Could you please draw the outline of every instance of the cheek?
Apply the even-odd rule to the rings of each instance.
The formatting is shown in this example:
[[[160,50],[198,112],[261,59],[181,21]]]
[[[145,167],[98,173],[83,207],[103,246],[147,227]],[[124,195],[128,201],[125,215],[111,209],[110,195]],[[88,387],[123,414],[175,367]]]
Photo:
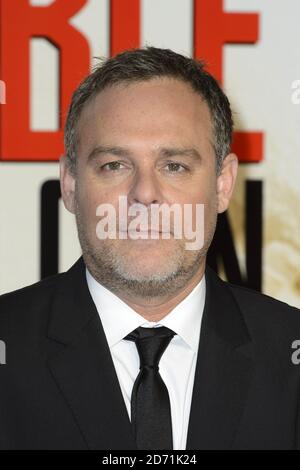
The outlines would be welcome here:
[[[97,220],[96,212],[99,201],[98,203],[99,198],[97,194],[92,191],[90,187],[88,191],[83,185],[82,188],[78,188],[78,190],[76,193],[76,209],[79,216],[81,220],[84,225],[84,227],[90,229],[90,225],[95,225]]]
[[[76,191],[80,209],[84,214],[86,216],[96,216],[96,210],[99,204],[106,202],[110,195],[104,193],[94,179],[87,174],[81,175]]]
[[[217,212],[218,204],[216,191],[211,187],[210,190],[203,194],[199,197],[197,202],[202,205],[198,208],[198,221],[201,216],[199,214],[202,214],[202,210],[203,212],[203,218],[205,231],[210,230],[210,228],[215,222],[217,216]],[[196,214],[196,210],[195,208],[194,214]]]

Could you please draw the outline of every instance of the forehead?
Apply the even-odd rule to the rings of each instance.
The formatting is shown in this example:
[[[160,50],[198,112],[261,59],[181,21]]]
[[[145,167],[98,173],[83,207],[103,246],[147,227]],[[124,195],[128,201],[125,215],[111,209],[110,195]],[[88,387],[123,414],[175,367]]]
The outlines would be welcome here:
[[[194,91],[190,85],[178,79],[165,77],[140,82],[122,83],[105,88],[89,101],[83,109],[78,124],[79,141],[91,140],[96,134],[99,139],[114,135],[120,136],[124,134],[128,138],[131,134],[136,136],[142,133],[144,137],[148,134],[149,138],[168,133],[173,138],[177,135],[183,139],[193,139],[196,135],[212,139],[212,128],[210,112],[207,104],[200,94]]]

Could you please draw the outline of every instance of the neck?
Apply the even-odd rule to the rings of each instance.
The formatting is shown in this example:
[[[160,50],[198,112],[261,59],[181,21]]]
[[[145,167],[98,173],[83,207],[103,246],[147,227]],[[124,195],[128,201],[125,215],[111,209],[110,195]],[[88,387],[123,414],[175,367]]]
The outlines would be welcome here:
[[[96,280],[110,290],[131,308],[148,321],[154,322],[158,322],[170,313],[180,302],[186,298],[203,277],[205,270],[205,257],[199,264],[199,266],[197,270],[187,283],[180,288],[174,293],[174,291],[170,293],[156,296],[152,298],[139,296],[131,292],[121,289],[107,283],[97,275],[97,270],[94,270],[92,265],[87,265],[91,273]]]
[[[204,274],[205,267],[197,272],[195,276],[191,279],[189,283],[182,288],[178,293],[169,297],[166,296],[145,301],[145,299],[136,297],[134,298],[129,298],[121,293],[119,296],[123,301],[148,321],[154,322],[158,322],[166,316],[183,300],[184,300],[194,288],[201,280]]]

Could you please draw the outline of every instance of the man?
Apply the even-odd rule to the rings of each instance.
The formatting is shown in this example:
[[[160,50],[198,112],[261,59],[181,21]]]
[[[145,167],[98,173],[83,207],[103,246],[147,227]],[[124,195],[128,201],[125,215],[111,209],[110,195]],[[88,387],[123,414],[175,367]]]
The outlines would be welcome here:
[[[80,85],[73,96],[65,127],[66,155],[60,159],[60,176],[62,196],[66,209],[75,214],[82,255],[68,271],[0,297],[0,331],[7,350],[6,364],[0,367],[0,448],[17,449],[284,449],[299,447],[299,368],[292,359],[294,341],[300,337],[300,310],[257,292],[222,281],[206,264],[206,255],[214,234],[217,216],[228,208],[237,175],[238,159],[231,151],[232,119],[229,102],[217,83],[201,63],[168,50],[149,47],[124,52],[103,62]],[[187,232],[180,238],[175,235],[175,215],[167,228],[164,219],[155,229],[153,221],[145,228],[143,218],[135,227],[139,237],[131,237],[135,226],[129,226],[135,211],[120,215],[120,197],[125,198],[128,208],[145,209],[147,218],[153,206],[191,207],[187,224],[203,234],[203,241],[193,249],[187,248]],[[118,237],[106,237],[100,222],[104,213],[103,208],[116,209]],[[197,223],[200,206],[204,207],[204,226]]]

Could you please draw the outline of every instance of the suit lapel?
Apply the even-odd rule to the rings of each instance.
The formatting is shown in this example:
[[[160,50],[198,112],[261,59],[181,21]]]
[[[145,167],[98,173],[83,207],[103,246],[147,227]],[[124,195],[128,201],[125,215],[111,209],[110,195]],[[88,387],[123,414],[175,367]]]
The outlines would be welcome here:
[[[227,284],[222,281],[208,266],[206,272],[206,300],[203,315],[192,400],[186,449],[228,449],[233,446],[241,416],[247,399],[247,395],[252,375],[253,367],[251,356],[251,344],[249,335],[240,310]]]
[[[48,364],[52,374],[71,411],[84,438],[89,449],[136,449],[131,431],[130,422],[103,328],[97,311],[89,292],[85,276],[85,265],[81,256],[68,272],[63,274],[54,298],[49,322],[48,337],[64,345],[63,350],[61,344],[58,352],[50,357]]]

